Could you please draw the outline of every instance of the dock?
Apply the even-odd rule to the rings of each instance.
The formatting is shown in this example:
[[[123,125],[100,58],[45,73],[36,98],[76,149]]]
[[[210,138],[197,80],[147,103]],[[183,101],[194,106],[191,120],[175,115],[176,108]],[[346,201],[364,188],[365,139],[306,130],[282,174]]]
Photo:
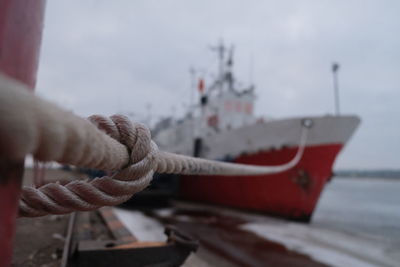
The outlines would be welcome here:
[[[327,213],[338,213],[332,207],[332,197],[337,198],[334,194],[339,193],[328,186],[314,220],[310,224],[298,223],[271,217],[261,214],[215,206],[178,201],[172,201],[169,206],[146,209],[128,206],[110,208],[116,220],[107,226],[96,225],[92,227],[98,241],[108,239],[106,227],[113,228],[109,225],[120,226],[119,239],[123,238],[123,234],[130,235],[138,242],[147,242],[151,244],[166,242],[165,228],[172,225],[199,243],[197,251],[190,254],[182,266],[377,266],[396,266],[400,259],[400,243],[398,238],[392,234],[393,240],[386,236],[380,236],[360,224],[358,231],[353,231],[338,220],[335,227],[330,227],[328,221],[334,221]],[[13,266],[62,266],[62,260],[67,239],[68,225],[71,215],[51,215],[43,217],[18,219],[16,244],[14,253]],[[379,183],[375,188],[386,186],[395,189],[400,185],[397,181],[368,180],[363,183]],[[63,171],[49,172],[54,177],[67,177]],[[359,183],[338,178],[336,188],[344,183]],[[85,212],[86,216],[93,216],[96,212]],[[391,221],[381,227],[391,227]],[[340,218],[350,220],[350,216]],[[23,181],[30,181],[28,176]],[[357,196],[356,190],[352,195]],[[30,175],[29,170],[25,176]],[[347,212],[345,207],[342,212]],[[88,220],[92,223],[96,220]]]

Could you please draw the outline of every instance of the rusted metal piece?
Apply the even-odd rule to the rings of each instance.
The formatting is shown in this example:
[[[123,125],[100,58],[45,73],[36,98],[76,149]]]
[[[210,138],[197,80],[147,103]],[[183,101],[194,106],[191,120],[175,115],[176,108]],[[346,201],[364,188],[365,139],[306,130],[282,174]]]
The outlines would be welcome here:
[[[179,245],[183,246],[192,251],[196,251],[199,245],[198,241],[194,239],[180,231],[178,230],[177,226],[167,225],[165,231],[165,233],[168,237],[168,242],[172,242],[178,245]]]
[[[167,242],[140,242],[128,231],[118,219],[110,208],[104,208],[98,212],[103,221],[104,229],[107,233],[102,235],[103,239],[93,235],[93,218],[87,213],[77,212],[74,218],[71,219],[70,228],[68,232],[67,239],[68,244],[64,250],[63,261],[62,267],[110,266],[115,265],[120,267],[131,266],[181,266],[190,253],[197,250],[198,242],[183,234],[174,227],[167,227],[165,232],[168,237]],[[94,212],[91,213],[92,217]]]
[[[78,267],[95,266],[103,267],[114,264],[120,267],[143,266],[181,266],[189,254],[197,249],[198,244],[194,241],[176,231],[176,229],[171,229],[166,231],[166,233],[170,234],[166,243],[162,242],[144,242],[142,245],[141,242],[133,242],[130,247],[117,243],[104,241],[98,242],[88,241],[84,242],[80,242],[78,249],[79,261]]]
[[[115,214],[110,207],[103,207],[98,211],[114,238],[125,242],[136,242],[138,241],[136,237],[132,235],[129,231],[116,216]]]

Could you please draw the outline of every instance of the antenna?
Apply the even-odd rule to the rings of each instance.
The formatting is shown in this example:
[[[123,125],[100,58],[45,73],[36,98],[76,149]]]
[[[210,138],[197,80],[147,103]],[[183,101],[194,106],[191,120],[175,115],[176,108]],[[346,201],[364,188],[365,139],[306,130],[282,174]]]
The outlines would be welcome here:
[[[191,66],[189,69],[190,77],[191,81],[190,82],[191,91],[190,89],[190,95],[189,112],[194,105],[194,93],[196,85],[196,70],[195,68]]]
[[[223,43],[223,41],[221,38],[220,43],[220,44],[216,46],[212,46],[211,49],[212,50],[217,52],[219,61],[219,70],[218,77],[220,90],[222,90],[222,83],[224,72],[224,61],[225,47]]]
[[[338,76],[338,71],[340,66],[339,63],[335,62],[333,62],[332,65],[333,80],[334,94],[335,98],[334,99],[335,109],[335,113],[337,116],[340,115],[339,91]]]
[[[228,83],[229,89],[229,90],[233,90],[234,81],[233,70],[233,65],[234,61],[233,60],[234,51],[234,47],[232,44],[231,47],[229,51],[228,59],[226,64],[227,66],[227,70],[224,79],[226,79]]]
[[[254,83],[254,55],[252,51],[250,55],[249,70],[249,82],[252,87]]]
[[[227,62],[227,66],[231,67],[233,66],[233,62],[234,48],[235,48],[234,45],[231,45],[230,50],[229,48],[229,53]]]

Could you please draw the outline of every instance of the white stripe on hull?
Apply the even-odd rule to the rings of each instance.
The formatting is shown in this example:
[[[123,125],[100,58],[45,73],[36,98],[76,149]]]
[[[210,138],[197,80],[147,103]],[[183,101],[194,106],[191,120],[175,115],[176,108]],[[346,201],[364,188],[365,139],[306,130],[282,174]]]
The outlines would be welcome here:
[[[232,130],[223,131],[203,138],[202,152],[200,156],[211,159],[221,159],[227,157],[235,157],[241,154],[246,153],[250,154],[261,150],[278,149],[284,147],[296,147],[299,143],[302,124],[302,120],[306,118],[313,120],[313,125],[309,133],[306,145],[309,146],[333,144],[345,144],[349,139],[359,124],[360,120],[357,116],[323,116],[319,117],[306,117],[275,120],[257,123],[240,128]],[[168,151],[185,154],[192,154],[193,148],[193,141],[189,141],[187,136],[186,140],[181,140],[180,145],[161,147]]]

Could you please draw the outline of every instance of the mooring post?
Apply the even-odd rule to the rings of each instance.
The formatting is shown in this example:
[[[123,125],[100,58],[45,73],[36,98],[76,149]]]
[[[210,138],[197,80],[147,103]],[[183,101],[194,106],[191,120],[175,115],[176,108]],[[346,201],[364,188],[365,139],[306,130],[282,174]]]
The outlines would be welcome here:
[[[39,52],[42,36],[45,0],[0,0],[0,71],[5,74],[26,84],[32,91],[36,83],[36,77],[39,58]],[[11,265],[15,228],[24,167],[24,158],[18,159],[10,159],[4,152],[0,150],[0,267],[6,267]]]

